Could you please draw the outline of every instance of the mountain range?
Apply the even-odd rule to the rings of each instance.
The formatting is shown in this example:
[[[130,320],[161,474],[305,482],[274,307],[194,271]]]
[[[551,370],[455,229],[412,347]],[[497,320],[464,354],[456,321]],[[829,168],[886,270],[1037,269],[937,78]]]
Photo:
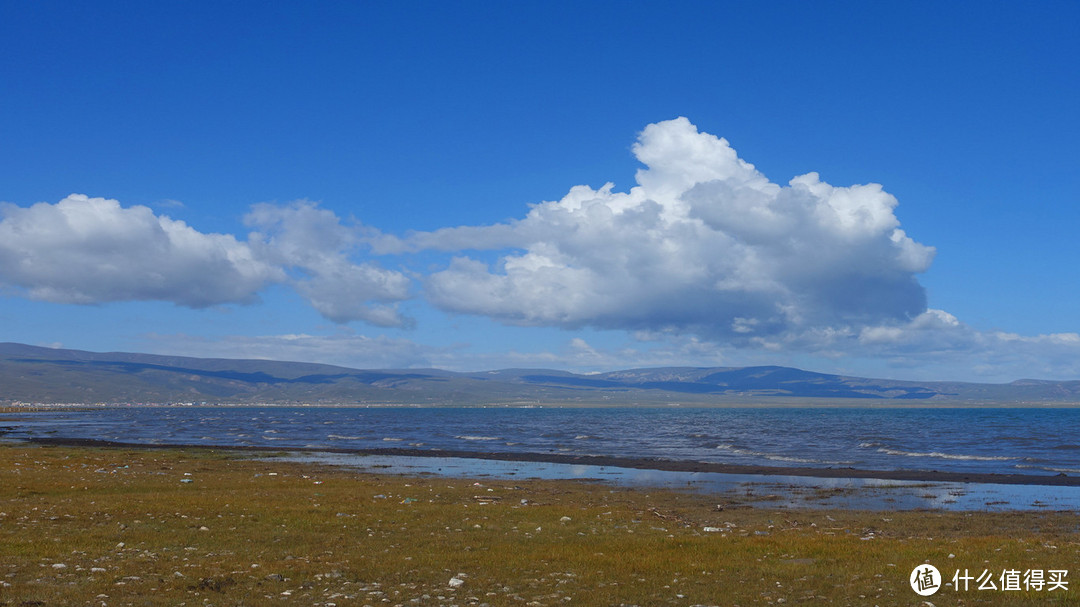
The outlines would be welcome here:
[[[435,369],[364,370],[321,364],[262,360],[193,358],[132,353],[99,353],[0,342],[0,403],[135,403],[322,404],[469,405],[727,405],[832,403],[837,404],[942,404],[1033,405],[1080,403],[1080,381],[1020,380],[1005,384],[904,381],[841,376],[776,366],[699,368],[695,367],[644,368],[589,374],[543,369],[509,369],[481,372],[453,372]]]

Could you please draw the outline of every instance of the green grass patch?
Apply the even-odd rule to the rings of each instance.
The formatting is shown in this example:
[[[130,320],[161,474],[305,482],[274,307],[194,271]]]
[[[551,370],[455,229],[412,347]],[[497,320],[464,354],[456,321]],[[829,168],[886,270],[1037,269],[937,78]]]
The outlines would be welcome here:
[[[474,480],[361,474],[337,468],[243,458],[234,454],[200,450],[142,450],[0,446],[0,605],[477,605],[500,606],[575,605],[778,605],[783,604],[922,605],[907,583],[912,568],[928,559],[950,580],[955,569],[984,570],[1066,569],[1080,579],[1080,517],[1075,513],[858,512],[728,506],[718,511],[719,497],[659,490],[634,490],[568,481]],[[935,605],[1078,605],[1077,592],[972,591],[958,593],[947,588],[930,599]]]

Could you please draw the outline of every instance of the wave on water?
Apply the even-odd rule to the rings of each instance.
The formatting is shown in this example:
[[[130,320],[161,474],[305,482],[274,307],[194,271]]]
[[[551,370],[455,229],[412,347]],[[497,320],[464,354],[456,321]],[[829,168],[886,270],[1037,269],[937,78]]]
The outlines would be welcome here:
[[[895,456],[933,458],[951,460],[974,461],[1014,461],[1022,458],[1006,456],[995,456],[963,455],[946,453],[934,451],[932,452],[913,452],[883,447],[878,447],[877,452]]]
[[[1019,469],[1031,469],[1064,474],[1080,474],[1080,469],[1072,468],[1062,468],[1042,466],[1018,464],[1013,467]]]
[[[327,435],[327,439],[340,440],[362,440],[366,437],[360,436],[349,436],[334,434]]]
[[[601,438],[597,436],[591,435],[576,435],[578,436],[574,436],[575,440],[601,440]]]
[[[761,458],[773,461],[796,463],[827,465],[849,465],[855,462],[850,462],[830,461],[781,455],[763,452],[759,452],[736,447],[730,444],[723,443],[716,446],[716,449],[723,450],[734,454]]]
[[[460,440],[473,441],[489,441],[504,440],[500,437],[480,436],[465,435],[459,435],[454,437]]]

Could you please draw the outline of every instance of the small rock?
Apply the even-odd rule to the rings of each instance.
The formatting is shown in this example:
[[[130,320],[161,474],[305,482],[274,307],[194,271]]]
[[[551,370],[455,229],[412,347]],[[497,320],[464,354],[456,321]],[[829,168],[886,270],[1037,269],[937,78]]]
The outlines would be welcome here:
[[[704,533],[705,532],[719,532],[722,530],[721,529],[717,527],[713,527],[707,526],[703,528]]]
[[[199,531],[203,532],[211,530],[208,527],[204,526],[200,526],[199,529]]]
[[[572,520],[571,517],[568,516],[564,516],[560,518],[560,522],[568,522]]]
[[[458,577],[453,577],[449,580],[448,585],[452,588],[456,588],[461,586],[464,584],[464,580]]]
[[[64,569],[68,566],[67,565],[63,563],[54,563],[51,568],[58,569]]]

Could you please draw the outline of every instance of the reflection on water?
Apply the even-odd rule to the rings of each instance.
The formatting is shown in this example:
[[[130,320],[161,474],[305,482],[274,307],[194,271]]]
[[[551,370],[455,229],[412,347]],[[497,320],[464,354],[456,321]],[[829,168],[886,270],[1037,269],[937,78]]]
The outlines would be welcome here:
[[[873,510],[904,510],[931,509],[965,511],[1058,510],[1080,510],[1080,487],[896,481],[873,479],[848,479],[649,470],[602,466],[434,457],[362,455],[306,452],[274,456],[275,460],[335,465],[370,473],[475,478],[573,480],[591,480],[629,487],[652,487],[689,490],[760,506],[795,508],[831,508]]]

